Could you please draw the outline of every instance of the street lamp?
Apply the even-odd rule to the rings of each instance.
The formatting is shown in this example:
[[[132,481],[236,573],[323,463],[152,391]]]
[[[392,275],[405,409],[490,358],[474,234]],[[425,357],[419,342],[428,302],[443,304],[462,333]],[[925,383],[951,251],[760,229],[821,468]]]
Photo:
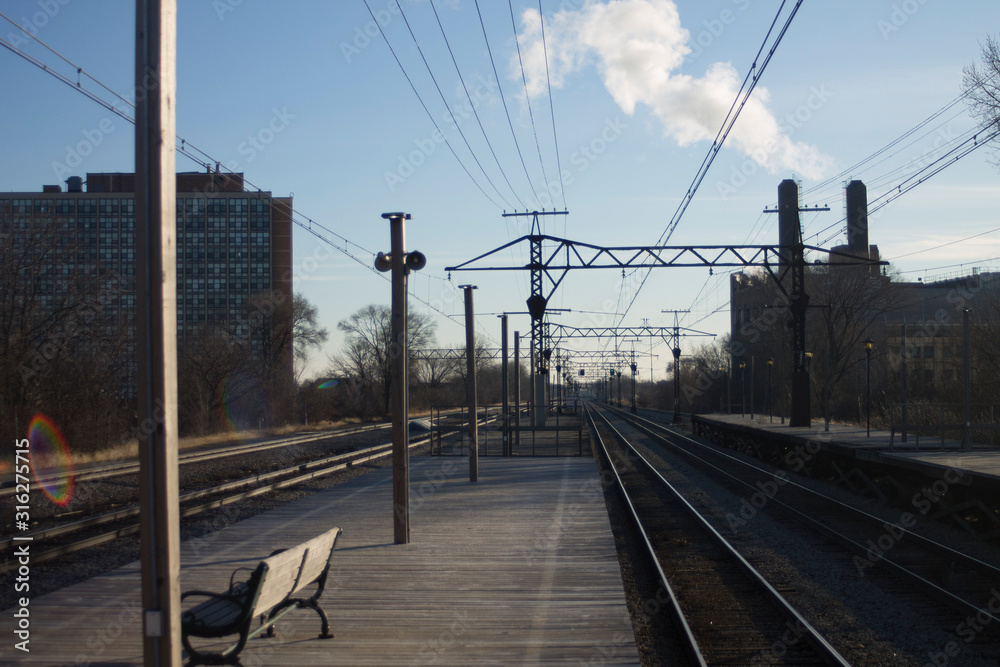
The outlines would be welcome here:
[[[768,372],[768,401],[769,423],[773,423],[772,399],[773,395],[772,373],[773,367],[773,358],[768,358],[767,362]]]
[[[745,383],[745,361],[741,361],[738,363],[741,373],[741,417],[745,417],[746,408]]]
[[[867,437],[870,437],[870,418],[871,406],[870,383],[870,359],[873,346],[873,342],[870,337],[866,337],[864,344],[866,355],[866,404],[867,408],[866,413]]]

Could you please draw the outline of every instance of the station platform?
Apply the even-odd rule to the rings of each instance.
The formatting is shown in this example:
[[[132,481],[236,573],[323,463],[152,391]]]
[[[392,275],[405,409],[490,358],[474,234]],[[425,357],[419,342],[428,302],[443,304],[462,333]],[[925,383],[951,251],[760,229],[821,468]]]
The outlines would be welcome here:
[[[329,617],[334,639],[318,639],[319,619],[311,609],[293,612],[278,623],[276,637],[253,639],[240,656],[244,665],[512,665],[572,664],[639,665],[615,548],[596,465],[590,457],[534,458],[480,457],[478,483],[469,483],[467,457],[423,456],[411,458],[411,543],[393,544],[391,468],[387,467],[182,544],[181,590],[224,590],[235,567],[251,567],[275,549],[307,540],[335,525],[343,528],[321,604]],[[31,601],[30,654],[12,649],[12,615],[5,614],[0,626],[8,641],[2,664],[87,665],[142,665],[139,564],[134,564]]]
[[[699,420],[756,432],[801,444],[814,443],[829,451],[861,460],[897,466],[927,475],[933,478],[941,478],[948,470],[960,470],[970,482],[994,489],[1000,489],[1000,448],[974,444],[967,450],[962,450],[960,441],[922,437],[918,439],[911,434],[907,443],[902,443],[898,432],[893,438],[891,432],[873,429],[870,434],[865,426],[831,424],[827,431],[822,421],[813,421],[811,427],[792,427],[780,423],[780,418],[757,415],[752,419],[748,416],[728,414],[706,414],[695,416]]]

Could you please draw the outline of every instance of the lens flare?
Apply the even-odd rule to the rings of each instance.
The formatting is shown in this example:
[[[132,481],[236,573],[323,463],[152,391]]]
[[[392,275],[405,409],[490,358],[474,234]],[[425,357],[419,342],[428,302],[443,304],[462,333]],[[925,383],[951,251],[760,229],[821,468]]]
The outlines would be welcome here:
[[[38,412],[29,423],[27,436],[30,444],[30,451],[33,476],[37,485],[52,502],[60,506],[66,506],[71,502],[76,483],[74,467],[69,447],[60,429],[48,416]],[[43,481],[43,477],[51,473],[58,473],[55,477]]]
[[[338,385],[338,380],[334,379],[330,380],[324,382],[316,387],[319,389],[325,389],[334,387]]]
[[[233,434],[260,429],[270,421],[270,403],[266,394],[256,379],[240,374],[233,374],[225,379],[220,387],[218,396],[222,420],[227,430]]]

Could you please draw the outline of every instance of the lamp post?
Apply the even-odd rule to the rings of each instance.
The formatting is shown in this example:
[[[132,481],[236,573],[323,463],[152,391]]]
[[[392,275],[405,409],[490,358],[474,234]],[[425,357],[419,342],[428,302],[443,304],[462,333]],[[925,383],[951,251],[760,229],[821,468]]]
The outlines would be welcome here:
[[[773,386],[772,380],[773,362],[773,358],[768,358],[767,362],[768,372],[768,401],[769,423],[773,423],[773,412],[772,408]]]
[[[738,363],[741,373],[741,417],[745,417],[746,410],[745,381],[745,361],[741,361]]]
[[[867,437],[870,437],[870,417],[871,407],[870,384],[870,359],[873,346],[873,342],[870,337],[866,337],[864,344],[866,355],[866,419]]]

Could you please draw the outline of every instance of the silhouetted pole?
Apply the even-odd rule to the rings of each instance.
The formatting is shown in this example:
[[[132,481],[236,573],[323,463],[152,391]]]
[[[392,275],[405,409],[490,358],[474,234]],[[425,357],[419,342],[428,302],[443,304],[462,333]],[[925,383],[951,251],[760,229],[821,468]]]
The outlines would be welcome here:
[[[870,382],[870,360],[873,344],[873,342],[870,337],[865,339],[864,344],[866,355],[866,419],[867,433],[866,437],[870,437],[870,421],[871,405]]]
[[[516,445],[520,447],[520,362],[519,358],[520,336],[519,332],[515,330],[514,335],[514,413],[515,435]],[[514,443],[512,442],[506,455],[511,457]]]
[[[768,403],[769,423],[773,423],[773,409],[772,405],[773,393],[773,383],[772,379],[773,363],[773,358],[768,358],[767,362],[768,372]]]
[[[508,316],[504,314],[500,316],[502,329],[501,334],[502,360],[502,407],[503,417],[501,425],[502,430],[503,456],[508,455],[509,440],[510,434],[509,422],[510,414],[509,391],[509,370],[508,347]]]
[[[674,396],[673,401],[674,412],[673,413],[672,423],[677,424],[681,423],[680,406],[680,363],[681,349],[676,345],[672,349],[672,353],[674,361],[673,376],[674,376],[673,389]],[[675,340],[679,340],[679,334],[675,333]]]
[[[968,450],[971,446],[971,378],[970,327],[969,316],[970,310],[966,308],[963,311],[963,345],[964,349],[963,362],[964,408],[964,425],[962,437],[962,450]]]
[[[411,218],[410,214],[398,213],[383,213],[382,217],[389,220],[390,234],[391,303],[390,384],[391,388],[390,401],[392,431],[394,543],[399,544],[408,544],[410,540],[409,511],[408,375],[407,364],[407,273],[405,251],[405,221]]]
[[[741,373],[741,417],[746,417],[746,405],[745,382],[745,361],[740,361],[739,366]]]
[[[175,161],[176,51],[176,0],[137,0],[135,77],[137,90],[135,115],[136,225],[136,336],[140,509],[140,539],[143,624],[143,664],[161,667],[181,665],[179,572],[180,568],[178,486],[176,324],[176,173]]]
[[[902,422],[901,429],[901,442],[907,443],[908,417],[908,407],[907,384],[908,369],[907,360],[908,355],[906,335],[906,326],[905,321],[901,326],[902,347],[901,354],[901,389],[902,397],[901,418]]]
[[[478,450],[477,385],[475,358],[476,359],[474,321],[473,290],[478,287],[471,285],[463,285],[465,304],[466,345],[467,359],[467,379],[466,386],[468,409],[470,448],[469,469],[470,482],[478,482]]]

